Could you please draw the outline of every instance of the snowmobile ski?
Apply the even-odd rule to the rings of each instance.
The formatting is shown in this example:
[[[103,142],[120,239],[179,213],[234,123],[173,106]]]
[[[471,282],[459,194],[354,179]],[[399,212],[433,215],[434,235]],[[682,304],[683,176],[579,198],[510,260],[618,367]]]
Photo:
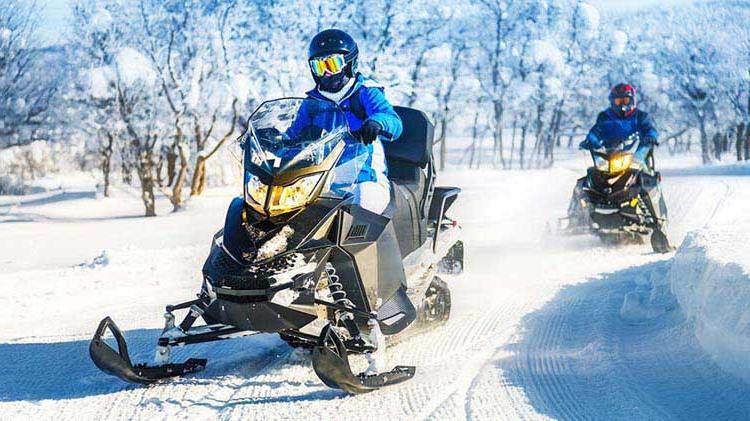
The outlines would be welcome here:
[[[89,348],[91,358],[98,368],[109,374],[129,382],[143,384],[150,384],[162,379],[179,376],[200,371],[205,368],[207,360],[192,358],[182,363],[175,364],[173,363],[156,366],[148,366],[144,364],[132,365],[125,340],[120,330],[109,316],[101,321],[91,342]],[[118,351],[113,350],[104,340],[103,336],[108,329],[112,333],[117,343]]]
[[[331,326],[327,325],[321,333],[318,345],[314,348],[312,358],[314,370],[320,379],[329,387],[340,389],[353,394],[367,393],[385,386],[401,383],[414,377],[416,370],[415,366],[397,366],[388,372],[372,375],[367,375],[363,373],[356,375],[352,372],[348,360],[346,347]]]

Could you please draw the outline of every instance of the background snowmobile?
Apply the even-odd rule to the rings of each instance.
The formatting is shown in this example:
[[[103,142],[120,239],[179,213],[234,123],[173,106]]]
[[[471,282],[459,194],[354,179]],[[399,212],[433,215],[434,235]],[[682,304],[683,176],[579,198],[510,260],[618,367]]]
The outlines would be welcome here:
[[[165,326],[156,349],[156,365],[132,365],[123,335],[109,317],[102,320],[90,344],[90,355],[96,365],[105,372],[131,382],[146,383],[201,370],[206,366],[206,359],[192,359],[179,363],[170,363],[171,347],[231,338],[263,332],[277,333],[292,345],[312,348],[313,369],[326,385],[357,394],[412,378],[416,368],[399,366],[385,372],[385,337],[399,337],[419,327],[446,321],[450,313],[450,290],[436,275],[439,265],[459,272],[463,266],[463,247],[458,239],[459,225],[445,215],[461,190],[450,187],[434,187],[435,175],[432,153],[433,126],[422,111],[395,107],[405,126],[402,136],[395,142],[384,142],[392,187],[391,200],[383,216],[355,206],[350,193],[368,155],[363,145],[353,138],[345,124],[329,131],[311,128],[303,139],[287,140],[283,134],[294,119],[302,99],[288,98],[262,103],[250,117],[247,133],[241,137],[244,173],[244,198],[236,198],[229,207],[223,229],[214,236],[203,270],[203,284],[196,300],[166,307]],[[348,354],[365,354],[370,364],[366,371],[356,376],[350,368]],[[345,122],[343,114],[333,103],[321,102],[314,107],[318,113],[334,113],[333,118]],[[108,330],[114,335],[118,350],[111,348],[103,339]],[[175,324],[175,310],[189,310],[182,323]],[[195,326],[200,317],[207,324]]]
[[[571,233],[594,232],[606,243],[618,243],[629,240],[640,241],[644,235],[651,235],[650,240],[654,252],[663,253],[670,251],[671,247],[666,235],[667,210],[664,198],[659,187],[661,176],[659,172],[654,170],[653,148],[648,154],[645,163],[637,162],[633,153],[639,142],[638,136],[634,135],[624,141],[609,142],[609,147],[590,152],[595,166],[587,169],[587,176],[578,179],[568,211],[568,217],[560,219],[560,226],[567,220],[568,224],[564,231]]]

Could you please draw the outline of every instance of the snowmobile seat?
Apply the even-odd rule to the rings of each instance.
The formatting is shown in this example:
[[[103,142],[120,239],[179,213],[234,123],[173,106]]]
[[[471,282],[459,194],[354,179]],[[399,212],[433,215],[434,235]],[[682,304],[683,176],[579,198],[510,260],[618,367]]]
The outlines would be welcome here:
[[[403,124],[403,133],[395,142],[384,142],[384,148],[388,169],[389,179],[393,182],[394,188],[392,193],[395,204],[395,211],[392,219],[399,242],[401,252],[404,257],[422,245],[426,239],[426,203],[429,192],[429,178],[432,162],[432,147],[434,135],[434,126],[423,112],[409,108],[396,106],[394,109],[401,119]]]

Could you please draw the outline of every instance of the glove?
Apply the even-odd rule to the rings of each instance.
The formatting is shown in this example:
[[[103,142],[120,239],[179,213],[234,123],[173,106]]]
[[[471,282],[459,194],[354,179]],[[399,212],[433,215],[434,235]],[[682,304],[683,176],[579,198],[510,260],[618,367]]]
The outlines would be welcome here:
[[[382,129],[381,125],[375,121],[367,119],[362,125],[359,129],[352,133],[353,136],[358,139],[364,144],[368,145],[374,142]]]
[[[595,150],[600,149],[603,145],[600,139],[593,137],[589,135],[579,144],[579,149],[588,150]]]
[[[647,136],[649,137],[645,137],[642,143],[642,144],[647,145],[655,146],[659,146],[657,139],[651,136]]]

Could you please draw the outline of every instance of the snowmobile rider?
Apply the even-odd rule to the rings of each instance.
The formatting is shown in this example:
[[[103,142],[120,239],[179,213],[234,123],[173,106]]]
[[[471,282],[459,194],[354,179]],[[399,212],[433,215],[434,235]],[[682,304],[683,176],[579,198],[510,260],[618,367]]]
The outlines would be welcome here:
[[[612,88],[609,95],[610,107],[599,113],[595,124],[590,130],[586,138],[580,145],[580,149],[593,150],[617,146],[614,142],[620,142],[635,134],[639,137],[640,141],[634,156],[638,162],[645,164],[650,158],[653,147],[658,145],[658,133],[654,126],[653,122],[647,113],[637,108],[637,101],[636,90],[631,84],[619,83]],[[647,166],[649,171],[653,171],[653,163],[649,162]]]
[[[357,72],[358,46],[352,37],[345,32],[337,29],[327,29],[314,36],[310,43],[308,53],[308,62],[316,88],[306,93],[307,97],[302,103],[292,124],[283,135],[292,141],[311,128],[330,130],[347,123],[353,136],[366,146],[368,158],[355,183],[353,191],[355,203],[372,212],[380,214],[385,210],[390,200],[390,186],[387,176],[387,170],[384,151],[381,141],[395,141],[402,133],[402,121],[384,95],[383,87],[373,80]],[[339,113],[327,113],[315,112],[321,107],[320,100],[333,105],[346,117],[346,121],[333,121]]]

